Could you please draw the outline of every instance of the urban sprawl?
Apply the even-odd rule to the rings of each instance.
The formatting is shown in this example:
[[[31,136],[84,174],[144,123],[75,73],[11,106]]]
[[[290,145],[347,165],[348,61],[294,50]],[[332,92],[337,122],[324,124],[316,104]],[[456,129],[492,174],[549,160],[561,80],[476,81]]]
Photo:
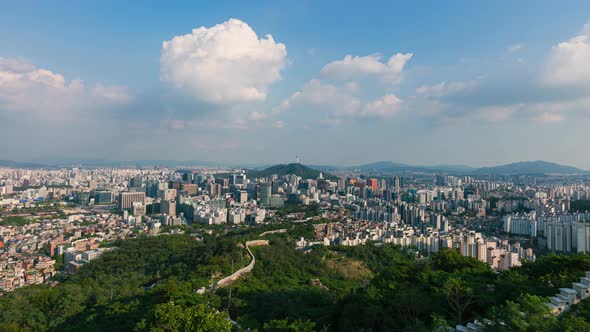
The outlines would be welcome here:
[[[335,245],[352,246],[368,243],[390,243],[415,250],[418,255],[426,256],[443,248],[457,249],[462,255],[476,258],[499,270],[521,265],[523,261],[534,261],[537,255],[549,252],[590,252],[590,214],[583,203],[590,199],[590,185],[584,176],[491,176],[467,176],[417,173],[387,174],[378,172],[365,174],[353,170],[333,172],[330,177],[322,175],[306,178],[292,174],[252,177],[246,170],[205,168],[168,169],[162,168],[138,169],[101,168],[24,169],[0,168],[0,293],[31,284],[55,284],[59,273],[73,273],[105,251],[117,248],[102,246],[115,240],[143,236],[156,236],[163,233],[183,233],[189,226],[211,232],[216,226],[227,230],[279,222],[314,222],[315,238],[302,238],[295,244],[303,251],[315,245]]]

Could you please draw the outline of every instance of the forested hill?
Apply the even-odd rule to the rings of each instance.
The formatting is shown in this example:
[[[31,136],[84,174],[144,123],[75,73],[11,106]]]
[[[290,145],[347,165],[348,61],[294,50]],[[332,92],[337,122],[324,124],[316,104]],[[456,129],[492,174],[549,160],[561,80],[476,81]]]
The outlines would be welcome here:
[[[329,247],[317,246],[306,252],[294,249],[295,238],[313,236],[312,224],[299,224],[283,234],[269,234],[270,246],[252,248],[257,259],[254,270],[230,286],[213,293],[198,294],[194,291],[232,272],[232,265],[247,264],[249,259],[240,243],[256,238],[269,227],[229,233],[218,238],[207,237],[201,242],[188,235],[166,235],[115,242],[117,249],[104,254],[53,288],[43,285],[22,288],[0,297],[0,331],[228,331],[232,330],[279,331],[431,331],[480,318],[486,318],[501,325],[504,331],[590,331],[590,303],[584,301],[561,318],[551,315],[545,301],[562,287],[568,287],[590,268],[590,257],[585,255],[547,256],[509,271],[496,273],[483,263],[450,250],[444,250],[427,259],[419,259],[412,250],[402,250],[392,245],[345,247]]]
[[[279,176],[287,175],[291,174],[299,176],[304,179],[316,179],[322,174],[324,178],[331,180],[337,180],[338,178],[331,174],[327,173],[323,173],[318,170],[311,168],[299,163],[292,163],[290,164],[283,164],[275,165],[259,171],[252,170],[248,172],[248,176],[257,178],[266,177],[275,174]]]

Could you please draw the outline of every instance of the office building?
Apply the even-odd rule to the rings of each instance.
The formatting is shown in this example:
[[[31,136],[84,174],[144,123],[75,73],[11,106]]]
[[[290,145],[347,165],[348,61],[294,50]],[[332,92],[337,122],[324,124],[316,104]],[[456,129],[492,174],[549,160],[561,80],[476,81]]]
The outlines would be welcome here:
[[[145,201],[145,193],[143,192],[121,192],[119,196],[119,207],[121,210],[130,209],[133,205],[133,203],[138,202],[142,203],[142,205]]]

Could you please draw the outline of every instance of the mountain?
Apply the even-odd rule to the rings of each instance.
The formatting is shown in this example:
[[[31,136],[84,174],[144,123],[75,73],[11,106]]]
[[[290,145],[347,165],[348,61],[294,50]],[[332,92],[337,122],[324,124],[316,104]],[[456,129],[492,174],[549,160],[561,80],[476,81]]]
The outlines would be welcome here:
[[[304,179],[315,179],[319,177],[320,173],[322,173],[323,177],[330,180],[337,180],[337,177],[328,173],[324,173],[316,169],[311,168],[306,166],[299,163],[293,163],[289,164],[283,164],[275,165],[265,169],[258,171],[252,170],[248,171],[248,177],[266,177],[275,174],[280,176],[292,174],[302,177]]]
[[[394,172],[424,172],[429,173],[440,172],[461,173],[465,173],[470,172],[474,169],[468,166],[462,165],[447,165],[425,166],[409,165],[401,163],[397,163],[389,161],[381,161],[358,166],[349,167],[346,169],[351,169],[369,171]]]
[[[446,172],[457,173],[467,173],[471,172],[475,170],[475,168],[466,165],[456,164],[446,165],[448,164],[440,164],[442,165],[428,166],[424,166],[424,168],[434,170]]]
[[[519,162],[493,167],[484,167],[474,170],[474,173],[479,174],[583,174],[589,172],[571,166],[563,165],[551,162],[541,161],[528,161],[526,162]]]
[[[120,161],[98,160],[89,160],[87,161],[82,161],[72,164],[80,164],[81,166],[92,167],[130,167],[134,168],[138,165],[142,167],[166,167],[171,168],[185,166],[209,166],[216,167],[221,165],[219,164],[210,162],[194,160],[187,160],[183,161],[173,160],[136,160]]]
[[[435,173],[474,174],[474,175],[495,174],[587,174],[588,172],[575,167],[544,161],[535,161],[519,162],[497,166],[476,168],[464,165],[444,165],[424,166],[410,165],[388,161],[381,161],[363,165],[346,167],[340,169],[380,172],[412,172]]]
[[[17,168],[46,168],[49,166],[45,165],[36,163],[28,162],[19,162],[8,160],[0,160],[0,167]]]
[[[415,166],[412,166],[400,163],[396,163],[389,161],[377,161],[379,162],[375,162],[363,165],[351,167],[352,168],[356,169],[369,170],[389,170],[400,169],[415,168]]]

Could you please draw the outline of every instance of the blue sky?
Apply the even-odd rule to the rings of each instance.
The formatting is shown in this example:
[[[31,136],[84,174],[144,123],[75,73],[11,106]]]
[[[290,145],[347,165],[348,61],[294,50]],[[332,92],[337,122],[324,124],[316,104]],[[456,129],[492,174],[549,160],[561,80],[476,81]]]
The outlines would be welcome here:
[[[267,163],[291,161],[297,153],[304,156],[304,162],[348,165],[383,160],[420,164],[462,163],[476,166],[537,159],[556,161],[590,169],[590,158],[584,155],[590,121],[590,55],[590,3],[586,1],[448,1],[437,3],[429,1],[198,1],[150,1],[134,2],[112,1],[20,1],[0,3],[0,142],[1,159],[32,160],[55,159],[195,159],[224,162]]]

